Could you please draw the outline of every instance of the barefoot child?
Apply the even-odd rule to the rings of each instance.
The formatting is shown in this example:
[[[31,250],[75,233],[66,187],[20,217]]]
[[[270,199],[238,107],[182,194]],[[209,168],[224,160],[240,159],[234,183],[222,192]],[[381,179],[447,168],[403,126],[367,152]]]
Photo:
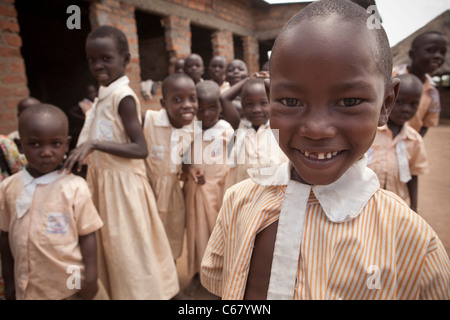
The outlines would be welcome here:
[[[270,67],[270,80],[266,81],[271,109],[270,117],[271,128],[279,130],[279,143],[290,162],[272,167],[272,175],[264,175],[269,169],[252,171],[252,177],[228,189],[202,262],[201,281],[206,288],[225,299],[449,299],[450,263],[444,248],[437,235],[426,222],[393,193],[381,189],[375,173],[366,167],[366,153],[375,138],[377,127],[386,124],[397,95],[399,79],[391,79],[392,61],[388,39],[383,29],[367,29],[367,11],[347,0],[319,0],[307,6],[294,16],[279,33],[272,51]]]
[[[148,155],[141,124],[139,100],[128,84],[129,80],[125,73],[130,57],[126,35],[115,27],[101,26],[91,31],[86,41],[86,52],[91,72],[100,84],[98,98],[89,113],[79,137],[77,148],[72,151],[64,165],[64,169],[69,170],[78,162],[78,170],[86,158],[88,166],[87,178],[95,204],[105,224],[98,234],[100,246],[99,263],[99,273],[112,299],[116,300],[123,299],[171,299],[179,290],[176,268],[170,252],[170,247],[159,216],[153,192],[146,178],[144,158]]]
[[[92,201],[89,189],[84,179],[75,175],[57,173],[69,148],[70,137],[68,135],[68,119],[62,110],[54,106],[45,104],[30,105],[20,116],[19,121],[20,140],[18,144],[28,160],[26,168],[3,181],[0,185],[0,245],[5,285],[5,295],[7,299],[20,299],[55,300],[71,298],[86,299],[93,299],[99,290],[97,272],[97,253],[95,232],[104,226]],[[81,270],[81,282],[78,288],[69,286],[69,268]]]
[[[184,185],[186,208],[186,223],[188,258],[188,274],[198,280],[198,274],[200,270],[200,264],[210,235],[214,227],[218,212],[221,206],[225,189],[225,181],[230,169],[227,163],[227,145],[235,132],[229,123],[219,119],[221,109],[220,100],[220,87],[213,81],[207,80],[197,84],[198,109],[194,140],[191,150],[191,158],[188,177]]]
[[[416,112],[422,92],[422,84],[418,78],[412,74],[404,74],[396,77],[401,80],[397,101],[389,117],[387,125],[378,128],[377,134],[371,147],[368,151],[368,166],[376,173],[382,188],[394,192],[409,204],[411,209],[417,212],[418,175],[420,175],[428,173],[428,161],[424,143],[420,134],[409,126],[407,121],[413,117]]]
[[[182,252],[185,226],[185,204],[180,177],[182,172],[182,157],[189,150],[193,136],[193,122],[198,108],[196,87],[192,79],[187,74],[173,74],[163,80],[162,89],[161,109],[157,111],[153,110],[147,110],[143,117],[143,128],[149,154],[145,161],[148,179],[155,193],[156,201],[159,213],[163,222],[170,245],[173,259],[179,258]]]

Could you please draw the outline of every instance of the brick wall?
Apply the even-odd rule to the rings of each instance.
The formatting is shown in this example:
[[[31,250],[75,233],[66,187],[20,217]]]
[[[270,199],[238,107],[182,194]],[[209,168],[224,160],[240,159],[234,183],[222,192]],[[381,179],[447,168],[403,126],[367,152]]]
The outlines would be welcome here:
[[[17,19],[17,14],[13,0],[0,0],[0,86],[0,134],[8,134],[17,128],[17,105],[19,101],[29,95],[29,91],[27,86],[27,82],[24,61],[21,55],[20,49],[22,45],[22,41],[19,33],[20,29]]]

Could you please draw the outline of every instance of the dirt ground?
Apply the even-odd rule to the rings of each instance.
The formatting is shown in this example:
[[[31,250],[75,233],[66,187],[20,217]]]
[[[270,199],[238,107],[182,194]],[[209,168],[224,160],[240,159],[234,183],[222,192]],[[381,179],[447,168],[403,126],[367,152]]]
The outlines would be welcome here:
[[[450,256],[450,120],[441,120],[441,124],[438,127],[430,128],[424,139],[429,159],[429,166],[430,170],[429,174],[419,177],[418,212],[431,226],[436,232],[445,246],[448,255]],[[181,289],[187,292],[191,279],[187,273],[187,263],[186,248],[184,248],[183,254],[177,261]],[[193,289],[192,299],[197,300],[206,300],[217,299],[217,297],[212,295],[200,285]]]

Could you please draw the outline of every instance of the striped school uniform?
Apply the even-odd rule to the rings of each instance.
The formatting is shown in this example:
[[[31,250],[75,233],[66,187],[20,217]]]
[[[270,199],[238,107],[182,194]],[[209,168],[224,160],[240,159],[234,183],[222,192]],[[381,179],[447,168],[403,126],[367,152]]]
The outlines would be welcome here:
[[[408,208],[404,201],[394,194],[379,188],[379,183],[375,173],[366,167],[367,158],[365,157],[352,166],[338,180],[327,186],[308,186],[290,179],[291,165],[287,163],[274,167],[251,171],[251,178],[228,189],[214,230],[202,261],[201,282],[208,290],[224,299],[240,299],[244,297],[254,242],[256,234],[275,221],[279,219],[267,298],[281,299],[449,299],[450,263],[444,247],[436,234],[421,217]]]

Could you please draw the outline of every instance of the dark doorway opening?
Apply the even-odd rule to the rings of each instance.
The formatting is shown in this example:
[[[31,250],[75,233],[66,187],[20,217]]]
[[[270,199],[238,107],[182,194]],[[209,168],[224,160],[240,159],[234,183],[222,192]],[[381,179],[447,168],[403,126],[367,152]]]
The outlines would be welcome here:
[[[162,17],[138,10],[135,11],[135,16],[137,27],[141,75],[142,80],[162,81],[169,73],[169,55],[166,49],[165,42],[165,30],[160,21]]]
[[[195,53],[198,54],[202,57],[205,69],[203,77],[205,79],[209,79],[208,71],[208,67],[209,63],[212,58],[212,44],[211,40],[212,34],[214,30],[201,27],[191,24],[191,53]]]
[[[54,104],[67,112],[72,106],[77,104],[85,95],[85,88],[88,83],[96,83],[89,70],[85,54],[85,40],[91,29],[89,19],[89,4],[83,1],[71,0],[44,0],[40,1],[16,0],[15,5],[17,10],[21,36],[23,44],[21,51],[25,63],[30,95],[39,99],[43,102]],[[66,22],[70,15],[66,11],[69,5],[77,5],[81,12],[81,29],[68,29]]]
[[[259,41],[259,61],[260,69],[262,68],[265,63],[269,60],[268,53],[268,52],[272,50],[274,39],[269,39],[271,40],[267,40]]]
[[[234,59],[238,59],[243,60],[244,58],[243,42],[241,38],[241,36],[233,35],[234,56]]]

